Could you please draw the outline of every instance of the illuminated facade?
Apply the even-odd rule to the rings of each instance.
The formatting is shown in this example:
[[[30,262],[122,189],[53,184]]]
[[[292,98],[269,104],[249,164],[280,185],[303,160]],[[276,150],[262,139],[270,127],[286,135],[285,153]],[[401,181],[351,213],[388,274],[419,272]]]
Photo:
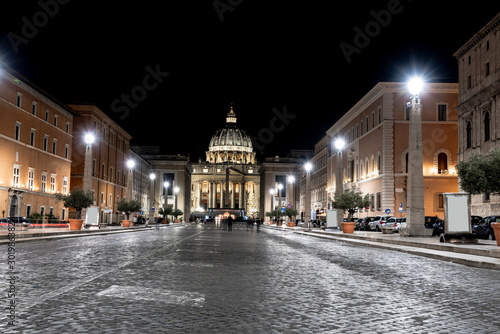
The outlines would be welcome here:
[[[500,59],[500,12],[454,54],[458,61],[459,75],[459,100],[458,113],[459,137],[458,158],[462,161],[467,160],[471,153],[487,154],[495,147],[500,147]],[[500,214],[500,195],[484,194],[471,196],[471,214],[485,216],[489,215]]]
[[[28,216],[33,213],[52,214],[60,219],[68,219],[68,212],[61,202],[56,201],[55,194],[60,193],[65,194],[69,193],[71,170],[73,126],[74,112],[31,83],[4,67],[0,71],[0,156],[2,163],[0,170],[0,198],[2,217],[17,216]]]
[[[359,213],[359,217],[381,215],[390,209],[390,214],[400,217],[405,216],[407,195],[409,122],[407,103],[410,97],[405,83],[379,83],[371,90],[337,122],[327,131],[331,154],[328,159],[326,192],[332,200],[335,194],[337,166],[337,153],[332,143],[339,137],[345,140],[346,146],[342,152],[343,190],[356,187],[364,194],[369,194],[373,203],[371,207]],[[458,84],[427,83],[421,95],[423,107],[422,114],[423,160],[425,215],[434,215],[444,217],[443,192],[458,192],[458,181],[455,168],[457,162],[458,140],[457,106],[458,102]]]
[[[217,130],[211,138],[206,156],[206,161],[192,164],[193,170],[191,184],[191,211],[199,216],[206,214],[212,209],[237,209],[244,210],[244,215],[259,215],[260,207],[260,180],[258,172],[259,167],[256,163],[251,139],[245,131],[238,129],[236,115],[232,107],[226,118],[226,125],[223,129]]]

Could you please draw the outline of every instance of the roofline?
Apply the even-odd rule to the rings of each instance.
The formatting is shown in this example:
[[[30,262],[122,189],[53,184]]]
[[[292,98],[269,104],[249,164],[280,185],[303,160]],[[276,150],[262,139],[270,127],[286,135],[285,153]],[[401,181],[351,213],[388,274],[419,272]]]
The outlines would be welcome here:
[[[500,13],[499,13],[475,34],[461,47],[452,55],[458,59],[465,55],[468,51],[481,42],[484,38],[488,34],[495,29],[500,25]]]

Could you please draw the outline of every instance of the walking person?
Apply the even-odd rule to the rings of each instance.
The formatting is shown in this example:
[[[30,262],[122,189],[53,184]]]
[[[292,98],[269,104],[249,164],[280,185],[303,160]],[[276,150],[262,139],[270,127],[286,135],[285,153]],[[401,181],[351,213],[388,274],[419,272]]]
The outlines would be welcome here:
[[[233,219],[231,216],[228,216],[227,221],[227,225],[228,231],[232,231]]]
[[[158,216],[156,223],[156,229],[159,229],[162,223],[163,218],[159,217]]]

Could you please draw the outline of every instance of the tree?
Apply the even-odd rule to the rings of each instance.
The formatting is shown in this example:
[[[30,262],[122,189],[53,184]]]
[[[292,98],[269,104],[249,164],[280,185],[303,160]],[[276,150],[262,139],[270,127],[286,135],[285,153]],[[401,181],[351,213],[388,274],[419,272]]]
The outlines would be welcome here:
[[[491,194],[500,194],[500,148],[495,148],[486,155],[482,155],[478,153],[472,153],[467,161],[460,161],[456,167],[461,189],[472,194],[490,193]]]
[[[355,187],[351,190],[347,190],[340,195],[335,197],[335,199],[332,203],[333,208],[348,211],[348,216],[347,218],[349,222],[352,216],[358,209],[362,208],[369,207],[372,203],[370,199],[369,194],[367,194],[363,197],[361,192]]]
[[[285,213],[286,216],[289,217],[289,221],[292,221],[292,217],[293,217],[297,216],[298,212],[295,208],[286,208]]]
[[[77,187],[75,187],[70,193],[69,195],[56,194],[56,202],[63,201],[64,207],[71,207],[75,208],[76,212],[75,219],[81,219],[81,211],[85,208],[90,207],[93,203],[93,195],[91,190],[85,191]]]
[[[126,213],[127,217],[127,221],[129,218],[130,213],[140,211],[141,207],[141,203],[137,200],[133,200],[127,201],[125,198],[123,199],[117,203],[117,211],[121,211]]]

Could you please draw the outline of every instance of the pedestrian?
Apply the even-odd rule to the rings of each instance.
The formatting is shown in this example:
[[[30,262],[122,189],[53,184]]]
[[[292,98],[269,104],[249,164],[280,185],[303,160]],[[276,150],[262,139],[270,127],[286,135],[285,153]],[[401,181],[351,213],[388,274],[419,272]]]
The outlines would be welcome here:
[[[158,217],[156,223],[156,229],[159,229],[161,224],[162,224],[162,220],[164,220],[160,217]]]
[[[232,231],[233,218],[230,216],[228,216],[227,221],[227,225],[228,231]]]

